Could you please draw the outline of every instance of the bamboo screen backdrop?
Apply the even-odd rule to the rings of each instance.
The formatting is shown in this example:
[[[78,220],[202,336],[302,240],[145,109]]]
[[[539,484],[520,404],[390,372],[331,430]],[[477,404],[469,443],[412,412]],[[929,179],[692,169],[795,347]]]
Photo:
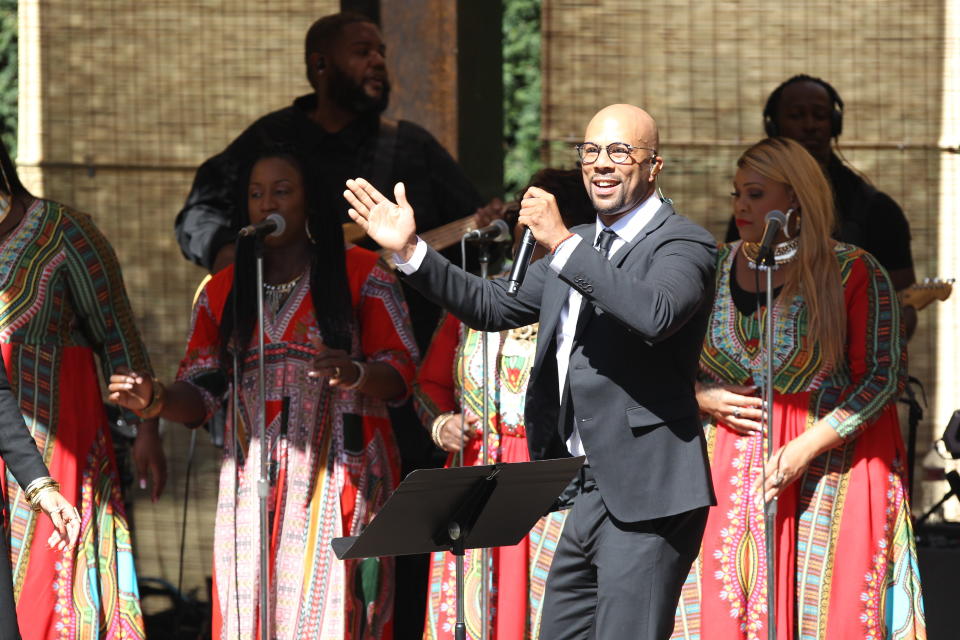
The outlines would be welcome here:
[[[206,158],[220,151],[258,116],[284,106],[310,90],[303,71],[303,40],[307,27],[320,16],[340,10],[338,1],[264,0],[158,0],[150,3],[125,0],[23,0],[19,3],[20,49],[19,164],[26,184],[37,193],[90,213],[116,249],[140,328],[160,377],[170,380],[184,351],[192,297],[205,272],[184,260],[173,235],[173,222],[189,191],[195,169]],[[168,425],[164,440],[169,466],[168,488],[158,505],[151,505],[143,492],[136,492],[134,541],[139,573],[176,583],[188,432],[179,425]],[[210,575],[219,455],[201,432],[191,492],[185,560],[184,586],[206,599],[203,577]],[[145,602],[147,610],[168,604]]]
[[[760,112],[765,96],[783,79],[799,71],[821,76],[833,83],[847,103],[842,142],[849,160],[902,205],[910,220],[918,276],[960,276],[960,232],[952,225],[960,171],[944,148],[957,143],[955,2],[856,0],[707,2],[703,1],[543,0],[543,155],[550,164],[572,164],[570,147],[596,108],[619,100],[646,106],[660,122],[667,166],[661,184],[680,210],[720,235],[729,214],[729,185],[738,152],[761,136]],[[259,115],[281,107],[309,89],[302,71],[302,36],[313,19],[339,9],[337,0],[154,0],[20,0],[20,48],[19,163],[26,183],[37,193],[91,213],[116,248],[137,317],[159,374],[169,380],[183,351],[192,295],[204,272],[183,260],[173,238],[173,220],[188,192],[196,166],[223,147]],[[187,432],[172,424],[165,437],[170,477],[168,491],[156,506],[139,494],[134,511],[138,572],[176,582]],[[932,400],[920,441],[921,455],[941,430],[959,382],[953,370],[960,353],[954,299],[922,313],[920,327],[911,345],[911,373],[922,379]],[[188,518],[185,587],[203,589],[203,576],[208,575],[219,455],[202,436]],[[382,0],[392,70],[406,75],[407,90],[437,71],[442,60],[430,58],[416,69],[424,44],[391,35],[390,16],[442,25],[430,32],[448,43],[443,1]],[[448,131],[455,103],[446,112],[402,110],[402,116],[428,126],[450,148],[456,132]]]
[[[570,166],[575,158],[569,144],[581,140],[586,122],[598,108],[618,101],[644,106],[659,122],[665,167],[659,184],[681,212],[701,223],[722,240],[731,213],[730,192],[737,157],[747,146],[763,137],[761,112],[767,96],[781,81],[800,72],[823,78],[833,85],[846,103],[840,149],[851,163],[903,207],[911,226],[914,261],[918,277],[958,277],[955,199],[957,126],[955,63],[957,43],[956,2],[862,0],[785,2],[781,1],[704,2],[697,0],[662,0],[655,2],[545,0],[543,11],[543,150],[548,164]],[[951,411],[957,407],[956,297],[920,312],[919,328],[910,344],[910,374],[921,380],[930,400],[918,439],[918,460],[941,434]],[[938,482],[915,492],[919,504],[943,492]]]

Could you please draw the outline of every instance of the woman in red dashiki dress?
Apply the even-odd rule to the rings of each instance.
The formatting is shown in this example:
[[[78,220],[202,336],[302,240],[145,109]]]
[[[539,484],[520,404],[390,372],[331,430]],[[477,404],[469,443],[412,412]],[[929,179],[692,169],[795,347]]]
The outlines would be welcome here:
[[[11,387],[29,430],[52,477],[59,481],[62,495],[78,508],[82,524],[76,552],[64,554],[52,552],[46,543],[53,525],[30,509],[23,491],[9,474],[4,474],[3,487],[9,515],[10,554],[14,591],[23,636],[26,640],[144,638],[144,632],[129,527],[124,513],[109,427],[103,404],[97,364],[104,376],[124,367],[150,371],[148,356],[135,325],[116,255],[90,217],[54,202],[36,198],[24,188],[6,151],[0,145],[1,192],[12,197],[12,208],[0,223],[0,347]],[[155,420],[140,425],[133,452],[139,468],[151,468],[155,497],[162,489],[165,462]],[[135,423],[137,418],[128,412],[127,421]]]
[[[453,315],[445,314],[434,337],[415,382],[415,404],[424,424],[445,427],[437,436],[443,449],[450,453],[447,466],[452,466],[463,441],[463,465],[530,461],[523,424],[526,387],[536,348],[537,325],[488,335],[488,364],[491,370],[488,411],[490,421],[487,462],[482,460],[482,333],[463,326]],[[497,640],[521,640],[537,638],[544,584],[565,517],[562,511],[543,517],[519,545],[493,549],[492,639]],[[432,553],[424,640],[453,640],[456,617],[456,581],[454,556],[447,552]],[[481,552],[469,549],[465,556],[465,612],[468,639],[481,638]],[[467,425],[467,438],[461,437],[464,419]]]
[[[436,445],[449,453],[447,467],[456,464],[456,453],[463,449],[462,465],[530,461],[524,426],[525,393],[536,349],[537,325],[488,335],[488,364],[490,371],[488,415],[490,419],[487,461],[482,460],[482,416],[483,410],[482,333],[464,326],[453,315],[445,314],[416,377],[414,402],[425,426],[431,429]],[[533,640],[538,638],[545,582],[565,518],[565,512],[554,512],[541,519],[518,546],[497,548],[492,552],[493,578],[490,626],[493,640]],[[454,637],[455,612],[455,556],[440,552],[432,554],[424,640],[448,640]],[[595,221],[595,211],[585,191],[580,170],[541,169],[530,183],[554,194],[567,227]],[[466,593],[465,611],[468,639],[481,638],[481,553],[468,549],[465,557]],[[509,223],[516,224],[517,203],[507,206],[504,217]],[[533,261],[544,255],[538,244]]]
[[[275,212],[286,220],[286,231],[265,240],[265,350],[268,445],[273,468],[269,495],[271,571],[269,596],[272,634],[276,639],[385,640],[392,638],[393,560],[337,561],[329,544],[332,538],[360,533],[399,482],[399,458],[387,413],[387,403],[403,401],[414,376],[417,353],[403,299],[395,279],[375,253],[351,246],[345,250],[339,222],[315,210],[312,186],[303,182],[305,161],[289,151],[276,151],[258,158],[250,172],[246,199],[250,222],[258,222]],[[158,389],[147,376],[113,376],[111,397],[120,403],[193,426],[203,423],[230,394],[233,346],[240,343],[239,423],[228,421],[216,524],[214,559],[213,638],[227,640],[251,640],[259,636],[259,546],[257,481],[261,445],[258,435],[258,363],[252,246],[239,246],[236,263],[213,276],[195,304],[191,337],[175,384]],[[237,321],[231,311],[236,301]]]
[[[895,405],[905,371],[906,355],[896,298],[888,276],[873,257],[861,249],[833,241],[833,196],[815,160],[797,143],[777,137],[760,142],[742,155],[734,183],[734,212],[743,240],[721,247],[717,277],[717,297],[703,348],[698,402],[709,419],[707,438],[718,505],[711,509],[701,551],[684,587],[675,622],[674,638],[724,639],[767,637],[767,570],[760,479],[765,453],[759,424],[761,403],[754,390],[764,384],[759,328],[766,315],[756,289],[763,288],[754,264],[767,210],[788,211],[787,229],[777,239],[773,414],[774,455],[766,465],[765,499],[778,499],[776,530],[776,618],[778,639],[834,638],[909,639],[926,638],[916,553],[905,486],[904,452]]]

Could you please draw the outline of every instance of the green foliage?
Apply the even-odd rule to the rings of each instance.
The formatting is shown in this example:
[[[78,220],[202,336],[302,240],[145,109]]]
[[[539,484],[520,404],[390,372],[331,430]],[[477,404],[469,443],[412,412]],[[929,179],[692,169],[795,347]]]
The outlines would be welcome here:
[[[541,129],[540,114],[541,92],[540,55],[540,16],[541,0],[503,0],[503,79],[504,101],[504,189],[508,197],[526,185],[533,174],[543,166],[540,157],[540,137]]]
[[[12,157],[16,157],[17,103],[18,89],[17,84],[18,48],[17,33],[17,0],[0,0],[0,138]]]

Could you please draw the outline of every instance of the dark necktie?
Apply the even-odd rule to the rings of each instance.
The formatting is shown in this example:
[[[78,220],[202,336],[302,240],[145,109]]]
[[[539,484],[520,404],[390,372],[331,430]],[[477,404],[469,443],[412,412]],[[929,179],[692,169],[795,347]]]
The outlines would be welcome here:
[[[574,413],[570,391],[569,367],[564,388],[564,398],[562,398],[559,426],[561,435],[564,442],[568,441],[573,431]],[[604,258],[608,258],[614,240],[618,235],[608,228],[603,228],[596,240],[595,248]],[[593,313],[593,305],[589,300],[584,299],[580,310],[574,337],[579,336],[588,319]]]
[[[596,241],[596,248],[605,258],[609,256],[612,245],[617,236],[615,232],[608,228],[603,228]]]

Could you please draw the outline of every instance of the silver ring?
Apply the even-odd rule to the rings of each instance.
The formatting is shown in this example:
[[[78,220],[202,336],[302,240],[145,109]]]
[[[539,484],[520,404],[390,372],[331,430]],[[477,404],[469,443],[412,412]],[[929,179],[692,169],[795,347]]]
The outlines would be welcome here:
[[[738,418],[742,417],[741,416],[741,408],[736,406],[733,412],[733,417]]]
[[[778,471],[776,475],[772,481],[773,486],[775,487],[779,487],[783,482],[784,481],[784,477],[782,473]]]

